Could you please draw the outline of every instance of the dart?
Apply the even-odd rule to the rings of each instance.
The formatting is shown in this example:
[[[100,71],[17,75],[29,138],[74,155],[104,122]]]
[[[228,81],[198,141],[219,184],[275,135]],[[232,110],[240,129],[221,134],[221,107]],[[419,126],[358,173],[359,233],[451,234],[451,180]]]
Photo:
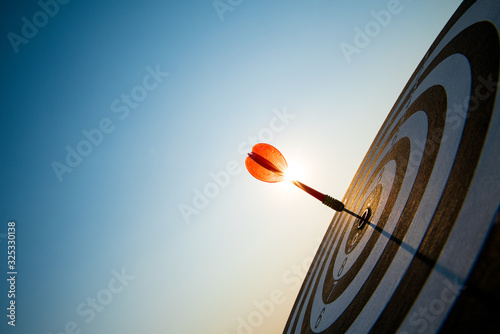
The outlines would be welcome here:
[[[268,144],[260,143],[253,146],[252,151],[248,155],[245,161],[246,168],[252,176],[259,180],[270,183],[275,183],[287,180],[286,173],[288,169],[288,165],[283,155],[274,147]],[[343,211],[359,219],[358,227],[361,228],[369,218],[369,212],[365,212],[362,217],[345,208],[344,204],[340,201],[328,195],[322,193],[294,179],[289,179],[290,182],[320,201],[325,205],[339,212]]]

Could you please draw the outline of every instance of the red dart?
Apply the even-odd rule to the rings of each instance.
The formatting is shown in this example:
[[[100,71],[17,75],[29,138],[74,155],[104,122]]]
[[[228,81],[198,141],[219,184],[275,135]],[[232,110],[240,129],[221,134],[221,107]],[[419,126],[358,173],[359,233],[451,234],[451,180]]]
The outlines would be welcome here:
[[[288,168],[288,165],[283,155],[274,147],[268,144],[260,143],[253,146],[252,151],[245,160],[246,167],[250,174],[261,181],[272,183],[280,182],[286,179],[285,177],[285,173]],[[369,217],[362,217],[346,209],[341,201],[339,201],[328,195],[322,193],[296,180],[289,180],[295,185],[331,208],[339,212],[343,211],[356,217],[364,223]]]

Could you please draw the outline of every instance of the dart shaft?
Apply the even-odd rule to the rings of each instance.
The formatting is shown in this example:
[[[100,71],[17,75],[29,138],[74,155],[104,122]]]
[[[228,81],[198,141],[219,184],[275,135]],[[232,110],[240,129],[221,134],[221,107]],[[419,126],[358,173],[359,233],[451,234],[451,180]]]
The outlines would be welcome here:
[[[302,183],[296,180],[292,180],[291,182],[299,188],[303,190],[309,194],[322,202],[324,202],[326,195]]]

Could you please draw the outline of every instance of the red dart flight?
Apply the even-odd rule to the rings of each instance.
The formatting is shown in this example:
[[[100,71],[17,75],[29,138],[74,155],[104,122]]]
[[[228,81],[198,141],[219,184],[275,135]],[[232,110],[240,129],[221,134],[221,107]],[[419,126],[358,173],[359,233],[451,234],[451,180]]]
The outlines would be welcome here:
[[[285,172],[288,168],[287,162],[281,153],[274,147],[268,144],[261,143],[253,146],[252,151],[245,160],[246,167],[252,176],[262,181],[271,183],[280,182],[285,180]]]

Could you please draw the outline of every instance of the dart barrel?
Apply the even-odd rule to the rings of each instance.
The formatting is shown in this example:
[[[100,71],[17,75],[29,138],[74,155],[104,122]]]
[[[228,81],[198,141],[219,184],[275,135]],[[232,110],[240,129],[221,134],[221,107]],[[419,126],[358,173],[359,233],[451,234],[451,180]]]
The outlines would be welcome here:
[[[325,205],[335,210],[340,212],[344,210],[344,204],[338,200],[326,194],[322,202]]]

